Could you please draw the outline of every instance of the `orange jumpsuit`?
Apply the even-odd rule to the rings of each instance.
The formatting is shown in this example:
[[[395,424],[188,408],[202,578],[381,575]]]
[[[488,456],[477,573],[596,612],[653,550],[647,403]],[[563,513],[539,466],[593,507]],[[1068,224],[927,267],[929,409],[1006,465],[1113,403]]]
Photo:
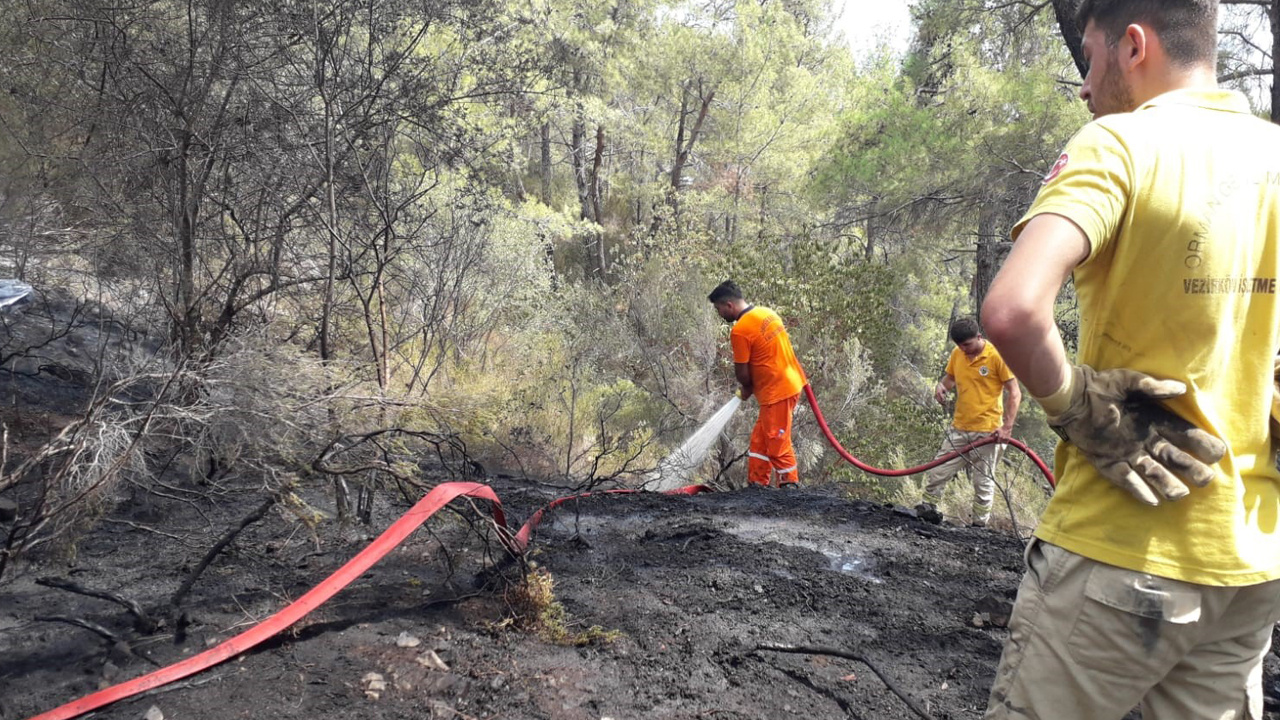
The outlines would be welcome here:
[[[798,482],[797,464],[792,442],[792,416],[801,392],[807,381],[790,343],[788,334],[779,316],[768,308],[752,306],[741,314],[731,330],[730,337],[735,363],[744,363],[750,366],[754,394],[760,406],[759,416],[751,436],[748,455],[748,482],[768,487],[771,470],[777,472],[779,485]]]

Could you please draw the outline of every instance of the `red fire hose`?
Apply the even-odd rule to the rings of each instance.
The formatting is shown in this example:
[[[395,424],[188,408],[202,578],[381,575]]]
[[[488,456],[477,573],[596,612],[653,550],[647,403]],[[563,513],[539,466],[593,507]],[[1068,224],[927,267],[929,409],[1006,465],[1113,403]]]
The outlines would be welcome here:
[[[881,476],[898,477],[914,474],[935,467],[978,447],[999,441],[994,435],[977,441],[955,451],[950,452],[922,465],[899,470],[879,469],[864,463],[844,449],[832,432],[821,412],[815,395],[810,385],[805,385],[804,391],[822,432],[828,441],[842,458],[865,472]],[[1026,444],[1011,438],[1004,442],[1016,448],[1028,456],[1037,466],[1051,487],[1056,487],[1055,477],[1049,467]]]

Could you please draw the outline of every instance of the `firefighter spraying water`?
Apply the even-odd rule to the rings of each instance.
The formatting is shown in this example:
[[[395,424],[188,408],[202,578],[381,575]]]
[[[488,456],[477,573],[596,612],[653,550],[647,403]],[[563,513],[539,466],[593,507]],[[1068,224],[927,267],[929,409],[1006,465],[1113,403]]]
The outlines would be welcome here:
[[[798,486],[798,469],[792,442],[792,416],[807,381],[793,350],[785,327],[780,317],[771,309],[747,303],[740,288],[732,281],[724,281],[707,296],[720,316],[734,325],[730,334],[736,378],[740,385],[739,396],[744,400],[754,394],[761,409],[750,439],[748,455],[748,480],[752,485],[770,486],[772,475],[776,475],[778,488],[794,488]]]

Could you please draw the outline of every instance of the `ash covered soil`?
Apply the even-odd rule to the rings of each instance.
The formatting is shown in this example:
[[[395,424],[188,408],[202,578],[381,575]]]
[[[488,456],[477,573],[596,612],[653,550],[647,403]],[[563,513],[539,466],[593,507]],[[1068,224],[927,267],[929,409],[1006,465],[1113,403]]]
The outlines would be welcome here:
[[[986,622],[1017,587],[1022,542],[1000,531],[928,524],[885,506],[843,499],[825,491],[748,489],[687,497],[646,494],[594,496],[561,505],[540,524],[525,567],[506,559],[485,519],[484,504],[458,500],[345,590],[287,631],[235,659],[177,683],[107,707],[91,716],[135,720],[156,707],[164,718],[533,718],[553,720],[842,717],[884,720],[919,717],[885,680],[933,718],[980,718],[1006,631]],[[230,526],[250,509],[234,505],[200,507],[147,493],[123,504],[82,541],[73,559],[47,557],[21,566],[0,590],[0,719],[23,718],[207,649],[272,614],[335,570],[369,540],[327,523],[311,535],[276,514],[249,528],[202,574],[184,605],[187,618],[144,633],[119,604],[35,584],[52,576],[133,599],[163,619],[163,605],[209,547],[189,541],[216,526]],[[524,519],[555,495],[544,489],[502,480],[493,483],[510,517]],[[524,571],[541,580],[560,607],[546,603],[543,622],[533,622],[518,581]],[[759,646],[819,647],[863,657],[871,664],[825,654],[773,652]],[[382,505],[372,527],[383,528],[408,507],[408,503]],[[119,638],[110,641],[57,618],[85,619]]]
[[[995,599],[1010,598],[1019,577],[1021,542],[997,531],[931,525],[884,506],[846,500],[819,490],[748,489],[687,497],[646,494],[594,496],[560,505],[539,527],[529,554],[530,569],[508,560],[484,522],[483,504],[458,500],[344,591],[284,633],[237,658],[179,683],[96,711],[95,718],[139,718],[154,705],[167,718],[545,718],[552,719],[845,717],[887,719],[920,717],[875,672],[935,718],[980,718],[1005,631],[987,623]],[[208,548],[183,542],[222,517],[228,525],[252,508],[192,506],[147,494],[122,505],[81,542],[74,558],[24,565],[0,590],[0,692],[4,718],[23,718],[204,650],[279,609],[337,568],[367,542],[330,524],[311,534],[274,515],[246,531],[200,578],[185,605],[189,623],[176,643],[174,622],[144,635],[121,605],[36,584],[37,578],[58,577],[137,600],[144,608],[161,606]],[[507,480],[494,483],[509,516],[523,519],[555,494]],[[533,623],[517,581],[523,571],[532,573],[563,608]],[[761,645],[826,648],[861,656],[874,665],[830,655],[763,651]],[[118,636],[117,643],[50,617],[83,618]],[[383,528],[409,505],[381,506],[372,526]],[[185,531],[173,518],[186,514],[193,526]],[[163,518],[166,535],[151,531]]]

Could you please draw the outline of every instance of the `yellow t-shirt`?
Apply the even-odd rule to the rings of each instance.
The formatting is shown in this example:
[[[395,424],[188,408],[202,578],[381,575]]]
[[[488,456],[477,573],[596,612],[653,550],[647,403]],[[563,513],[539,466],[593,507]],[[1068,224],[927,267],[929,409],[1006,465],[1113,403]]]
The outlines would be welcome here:
[[[1269,428],[1273,358],[1280,347],[1280,308],[1275,287],[1280,268],[1280,128],[1252,116],[1244,96],[1228,91],[1180,90],[1160,95],[1132,113],[1105,116],[1085,126],[1069,143],[1028,212],[1013,230],[1014,238],[1033,216],[1051,212],[1072,220],[1088,237],[1092,250],[1074,274],[1080,310],[1079,361],[1100,370],[1123,367],[1187,383],[1188,393],[1167,403],[1168,408],[1230,444],[1214,482],[1179,501],[1149,508],[1108,483],[1071,444],[1060,443],[1055,461],[1059,485],[1035,533],[1042,539],[1107,564],[1181,580],[1214,586],[1241,586],[1280,578],[1280,474],[1276,469]]]
[[[955,380],[957,397],[952,424],[956,429],[973,432],[993,432],[1003,424],[1003,384],[1014,377],[993,345],[985,341],[984,348],[971,361],[959,347],[953,348],[945,372]]]
[[[753,391],[760,405],[775,403],[798,394],[807,382],[802,369],[795,355],[785,328],[779,316],[768,308],[755,306],[750,308],[739,317],[731,329],[730,337],[735,363],[750,363],[752,373]]]

